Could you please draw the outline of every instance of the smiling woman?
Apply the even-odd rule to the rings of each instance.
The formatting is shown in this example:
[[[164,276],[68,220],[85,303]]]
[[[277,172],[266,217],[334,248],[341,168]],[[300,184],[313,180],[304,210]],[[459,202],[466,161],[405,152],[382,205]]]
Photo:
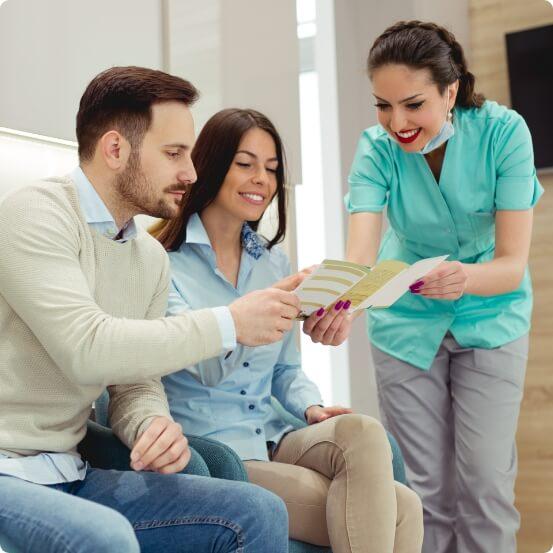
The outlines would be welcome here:
[[[282,340],[268,347],[237,347],[228,353],[186,368],[163,380],[173,418],[191,433],[217,439],[232,447],[244,462],[250,481],[276,493],[286,502],[290,517],[290,537],[320,545],[330,545],[335,553],[363,553],[373,548],[380,553],[420,553],[422,516],[419,500],[407,487],[393,481],[389,442],[379,422],[340,406],[323,407],[320,391],[302,370],[295,332],[282,332]],[[268,286],[294,289],[307,274],[290,276],[290,261],[276,244],[284,236],[286,200],[284,154],[278,133],[268,118],[253,110],[230,109],[215,114],[202,129],[192,154],[198,175],[178,219],[160,224],[153,232],[169,251],[172,277],[168,314],[229,304]],[[278,231],[269,240],[256,232],[259,221],[273,198],[279,206]],[[272,406],[272,395],[291,413],[309,425],[296,431]],[[332,310],[333,321],[349,321],[347,312],[339,306]]]
[[[272,123],[262,114],[254,110],[229,108],[216,113],[203,128],[192,154],[192,159],[198,175],[198,181],[187,189],[188,194],[180,217],[160,222],[151,231],[167,250],[177,250],[186,239],[188,221],[193,214],[202,212],[212,205],[216,206],[221,201],[229,202],[241,220],[247,221],[252,230],[256,231],[263,213],[275,197],[278,208],[278,224],[276,233],[268,242],[269,249],[283,239],[286,229],[285,157],[281,139]]]
[[[535,175],[531,137],[522,116],[477,94],[460,44],[448,30],[433,23],[406,20],[389,27],[375,40],[368,57],[368,70],[377,104],[379,124],[363,131],[351,169],[346,203],[350,214],[348,261],[372,265],[378,259],[397,259],[412,263],[426,257],[448,254],[448,261],[411,286],[411,292],[389,309],[369,311],[369,336],[378,384],[380,407],[389,430],[397,436],[405,455],[410,483],[422,498],[425,511],[424,553],[515,551],[519,516],[513,504],[516,469],[515,435],[525,373],[532,302],[532,293],[527,264],[532,228],[533,209],[543,191]],[[390,226],[381,242],[380,231],[385,206]]]

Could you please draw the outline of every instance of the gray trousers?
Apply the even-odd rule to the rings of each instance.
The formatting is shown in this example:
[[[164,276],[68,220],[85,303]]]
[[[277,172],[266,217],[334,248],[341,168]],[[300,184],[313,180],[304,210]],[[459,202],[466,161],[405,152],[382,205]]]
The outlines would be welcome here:
[[[516,549],[516,534],[521,519],[514,505],[514,489],[517,467],[515,436],[522,394],[528,350],[528,335],[495,349],[462,348],[448,332],[429,371],[423,371],[383,352],[372,345],[382,420],[385,426],[398,440],[405,458],[408,480],[423,501],[425,532],[423,553],[514,553]]]

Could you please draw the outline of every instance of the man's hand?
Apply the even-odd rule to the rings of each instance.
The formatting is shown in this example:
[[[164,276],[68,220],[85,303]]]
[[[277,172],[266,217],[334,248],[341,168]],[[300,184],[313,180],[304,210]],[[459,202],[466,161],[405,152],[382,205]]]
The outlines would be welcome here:
[[[322,308],[308,317],[303,324],[303,332],[311,337],[311,340],[315,343],[321,343],[325,345],[337,346],[344,342],[350,333],[352,323],[354,316],[346,312],[351,304],[347,300],[345,304],[340,301],[332,307],[327,312]]]
[[[239,343],[248,346],[256,346],[269,344],[282,339],[284,333],[291,330],[294,321],[300,310],[300,300],[295,294],[282,290],[270,288],[252,292],[242,297],[230,304],[229,308],[235,324],[237,339]]]
[[[463,294],[467,286],[468,276],[463,264],[457,261],[449,262],[445,261],[421,279],[410,286],[411,293],[418,294],[427,298],[447,300],[455,300],[460,298]]]
[[[187,439],[182,433],[182,427],[166,417],[159,416],[154,418],[148,427],[136,442],[131,452],[131,466],[135,471],[148,470],[164,474],[177,473],[184,469],[190,460],[190,452]]]
[[[306,420],[309,425],[317,423],[341,414],[351,414],[352,410],[351,409],[339,406],[322,407],[318,405],[314,405],[305,410],[305,416]]]
[[[272,285],[272,288],[276,288],[287,291],[291,292],[295,290],[319,265],[313,265],[294,274],[284,278]]]

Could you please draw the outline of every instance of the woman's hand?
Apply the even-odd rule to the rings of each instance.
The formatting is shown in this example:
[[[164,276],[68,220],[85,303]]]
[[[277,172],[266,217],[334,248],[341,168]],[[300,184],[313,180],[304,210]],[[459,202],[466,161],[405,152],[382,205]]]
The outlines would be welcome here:
[[[352,303],[348,301],[344,303],[340,301],[329,309],[325,314],[324,307],[309,316],[305,321],[303,325],[303,332],[311,337],[312,342],[326,345],[337,346],[343,343],[349,335],[354,316],[346,312]]]
[[[313,265],[282,279],[275,283],[270,287],[277,288],[282,290],[291,292],[295,290],[303,281],[308,276],[319,266],[317,265]]]
[[[427,298],[446,300],[455,300],[459,298],[464,294],[468,281],[468,277],[465,265],[457,261],[448,262],[444,261],[436,268],[421,279],[410,286],[411,293],[420,295]]]
[[[339,406],[323,407],[317,405],[313,405],[306,409],[305,416],[306,420],[309,425],[317,423],[341,414],[352,414],[352,409],[343,407]]]

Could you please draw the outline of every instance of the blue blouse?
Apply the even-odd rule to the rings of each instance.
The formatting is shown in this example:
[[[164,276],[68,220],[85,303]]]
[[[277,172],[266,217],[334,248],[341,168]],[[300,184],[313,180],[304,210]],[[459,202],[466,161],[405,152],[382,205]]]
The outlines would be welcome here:
[[[163,378],[172,416],[182,425],[185,432],[214,438],[232,447],[242,459],[268,460],[267,442],[277,442],[293,428],[284,423],[271,406],[271,395],[275,396],[288,411],[302,420],[308,406],[323,403],[318,388],[301,370],[296,330],[285,335],[283,340],[274,344],[254,348],[238,345],[231,353],[199,363]],[[178,251],[169,253],[172,272],[172,288],[169,299],[168,314],[173,315],[184,309],[197,309],[229,304],[249,292],[267,287],[291,273],[287,256],[277,247],[267,250],[261,238],[245,224],[242,233],[242,252],[236,289],[216,266],[216,257],[199,215],[191,216],[187,229],[187,238]]]
[[[481,108],[455,109],[453,119],[455,135],[448,141],[439,182],[434,177],[423,155],[404,152],[381,126],[373,126],[362,133],[349,177],[349,192],[345,199],[349,212],[381,212],[386,205],[390,225],[381,244],[378,259],[396,259],[411,263],[427,257],[449,254],[449,259],[470,263],[481,263],[493,259],[495,248],[495,215],[497,210],[527,210],[534,206],[543,192],[535,173],[531,136],[523,118],[514,111],[487,100]],[[450,331],[462,347],[494,348],[520,337],[529,331],[532,306],[531,279],[527,270],[518,289],[509,293],[488,297],[465,295],[454,301],[434,300],[407,293],[389,309],[368,311],[370,341],[378,348],[421,369],[429,369],[445,334]]]

